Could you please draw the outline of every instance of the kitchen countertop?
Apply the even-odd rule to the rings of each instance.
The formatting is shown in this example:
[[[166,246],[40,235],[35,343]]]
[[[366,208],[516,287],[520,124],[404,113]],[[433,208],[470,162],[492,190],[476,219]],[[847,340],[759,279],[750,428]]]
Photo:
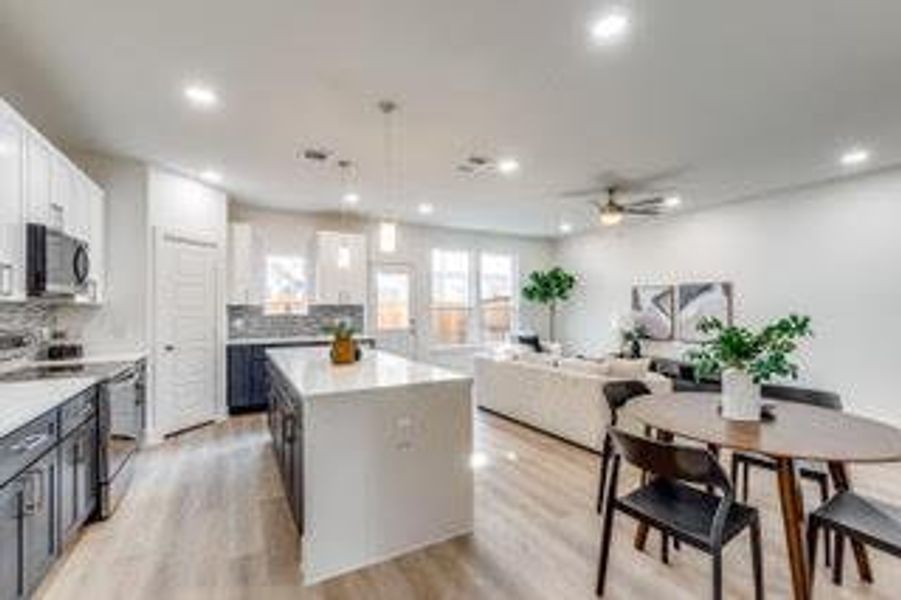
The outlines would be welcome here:
[[[374,350],[364,351],[361,361],[347,365],[332,365],[327,349],[318,348],[267,349],[267,355],[279,370],[289,381],[304,400],[318,397],[380,388],[401,387],[424,384],[472,380],[468,376],[425,363],[413,361],[396,354]]]
[[[290,345],[294,344],[298,345],[309,344],[329,344],[333,340],[332,336],[326,335],[318,336],[302,336],[280,337],[241,337],[227,339],[226,346],[247,345]],[[374,342],[375,338],[372,336],[360,335],[362,336],[354,336],[355,340],[363,342]]]
[[[73,377],[72,378],[0,383],[0,437],[6,436],[33,420],[54,409],[98,382],[96,377]]]
[[[5,436],[47,412],[56,408],[80,393],[103,380],[103,377],[83,375],[73,371],[72,377],[64,377],[25,381],[12,381],[0,382],[0,437]],[[102,355],[92,355],[78,359],[55,361],[25,361],[16,363],[14,370],[47,366],[62,367],[103,363],[134,363],[146,357],[144,351]]]
[[[62,360],[52,360],[29,361],[22,366],[64,366],[83,365],[103,363],[133,363],[147,358],[147,352],[141,351],[127,352],[89,355],[78,358]]]

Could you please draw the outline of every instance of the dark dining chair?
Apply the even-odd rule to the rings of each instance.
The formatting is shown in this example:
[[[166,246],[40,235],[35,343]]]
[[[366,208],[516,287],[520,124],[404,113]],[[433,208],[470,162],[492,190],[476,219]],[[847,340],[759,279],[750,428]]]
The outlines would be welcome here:
[[[843,407],[839,395],[832,392],[780,385],[762,385],[761,396],[765,399],[802,404],[833,410],[841,411]],[[737,491],[741,491],[740,495],[742,502],[747,502],[750,484],[749,472],[751,468],[765,469],[773,472],[777,470],[776,461],[770,457],[754,453],[736,452],[732,456],[730,468],[733,485]],[[815,483],[818,487],[820,495],[820,502],[825,503],[830,495],[830,477],[828,467],[825,463],[813,461],[798,461],[798,472],[801,478]],[[828,567],[831,562],[831,545],[827,536],[824,553],[825,563]],[[742,475],[739,481],[739,471]]]
[[[713,454],[707,449],[672,444],[640,437],[611,427],[608,432],[614,447],[610,477],[606,493],[596,593],[603,597],[606,578],[615,513],[621,512],[662,533],[711,555],[713,571],[713,600],[722,599],[722,547],[746,529],[750,530],[755,599],[760,600],[764,597],[761,542],[759,518],[756,509],[737,502],[731,482]],[[649,482],[618,498],[618,480],[622,460],[648,473]],[[718,493],[711,494],[695,486],[712,486]]]
[[[604,397],[610,416],[610,425],[615,427],[618,423],[618,411],[630,401],[638,397],[651,394],[650,390],[643,382],[632,380],[611,381],[604,385],[602,389]],[[600,513],[604,504],[604,493],[609,465],[613,453],[612,444],[609,433],[605,433],[602,446],[596,510]],[[652,429],[646,425],[644,431],[646,437],[651,437]]]
[[[813,512],[808,518],[807,541],[811,566],[811,587],[813,582],[818,533],[822,528],[828,541],[830,532],[835,535],[835,550],[833,564],[833,581],[837,586],[842,584],[843,560],[845,537],[855,541],[901,558],[901,507],[860,495],[850,491],[843,491],[830,498],[827,502]]]

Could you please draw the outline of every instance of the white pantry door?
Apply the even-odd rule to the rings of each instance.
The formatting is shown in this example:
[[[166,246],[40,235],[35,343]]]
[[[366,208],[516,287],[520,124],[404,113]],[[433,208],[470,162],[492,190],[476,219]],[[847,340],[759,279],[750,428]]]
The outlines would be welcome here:
[[[156,236],[155,271],[156,300],[155,307],[156,411],[159,434],[166,435],[211,421],[216,417],[217,345],[217,280],[218,250],[215,243],[163,232]]]
[[[415,272],[409,264],[382,264],[376,266],[374,275],[375,305],[375,335],[377,348],[393,352],[412,359],[417,358],[417,346],[415,288]]]

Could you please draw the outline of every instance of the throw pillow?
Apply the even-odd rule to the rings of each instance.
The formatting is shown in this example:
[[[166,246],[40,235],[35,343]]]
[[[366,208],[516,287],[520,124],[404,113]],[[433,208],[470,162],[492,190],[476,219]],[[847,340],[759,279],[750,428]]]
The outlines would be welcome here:
[[[612,358],[606,361],[610,376],[622,378],[639,380],[645,378],[650,368],[651,358],[630,359]]]

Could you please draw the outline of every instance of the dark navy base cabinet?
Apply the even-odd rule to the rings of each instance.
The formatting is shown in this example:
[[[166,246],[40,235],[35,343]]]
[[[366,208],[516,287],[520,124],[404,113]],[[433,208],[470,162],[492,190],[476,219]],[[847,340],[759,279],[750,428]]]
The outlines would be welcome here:
[[[228,405],[230,413],[236,413],[259,410],[265,410],[268,405],[266,380],[267,376],[266,365],[265,346],[257,345],[242,345],[228,347]]]

